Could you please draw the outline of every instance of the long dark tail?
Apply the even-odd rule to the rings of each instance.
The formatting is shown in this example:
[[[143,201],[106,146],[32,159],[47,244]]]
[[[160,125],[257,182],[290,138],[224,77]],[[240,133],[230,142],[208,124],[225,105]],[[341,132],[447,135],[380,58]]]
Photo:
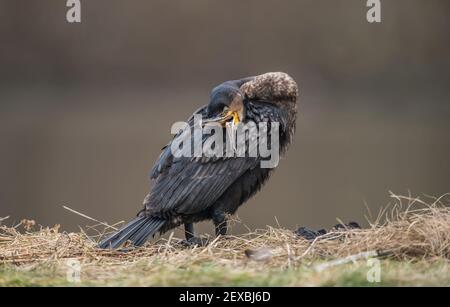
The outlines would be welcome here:
[[[128,240],[135,246],[139,246],[143,245],[148,238],[153,235],[156,234],[165,223],[166,221],[162,219],[154,217],[137,217],[124,226],[119,230],[108,237],[99,243],[97,247],[104,249],[115,249],[119,247]]]

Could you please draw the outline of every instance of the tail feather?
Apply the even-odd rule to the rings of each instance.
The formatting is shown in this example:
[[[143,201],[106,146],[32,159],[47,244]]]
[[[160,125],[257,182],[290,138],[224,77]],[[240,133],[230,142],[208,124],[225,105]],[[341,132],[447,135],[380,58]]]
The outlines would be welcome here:
[[[142,218],[136,218],[131,221],[125,225],[119,230],[109,236],[101,241],[97,246],[97,247],[105,249],[106,248],[110,248],[114,242],[116,246],[118,242],[119,244],[120,238],[127,231],[139,225],[139,219],[144,219]]]
[[[144,244],[150,236],[155,234],[156,231],[153,231],[153,229],[157,229],[159,230],[161,228],[162,224],[160,226],[161,220],[154,220],[156,219],[148,221],[144,226],[143,225],[142,231],[137,232],[132,236],[132,240],[136,246],[140,246]]]
[[[105,239],[98,244],[98,248],[105,249],[115,249],[119,247],[128,240],[134,245],[139,246],[143,245],[149,236],[156,234],[159,230],[164,224],[165,220],[159,218],[153,217],[137,217],[123,227],[115,233]]]
[[[131,224],[131,225],[123,227],[118,233],[118,236],[114,238],[114,239],[110,241],[109,246],[114,249],[120,246],[127,241],[131,241],[132,243],[131,237],[137,232],[141,230],[147,220],[144,218],[138,218],[134,220],[133,220]]]

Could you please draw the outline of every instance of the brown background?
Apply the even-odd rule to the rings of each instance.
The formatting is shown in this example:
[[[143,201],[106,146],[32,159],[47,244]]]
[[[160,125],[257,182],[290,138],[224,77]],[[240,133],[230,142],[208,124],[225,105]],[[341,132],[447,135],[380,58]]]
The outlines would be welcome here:
[[[449,0],[408,0],[382,1],[382,24],[368,24],[365,18],[367,9],[363,0],[221,1],[188,1],[104,0],[82,1],[82,24],[67,24],[65,1],[45,0],[0,0],[0,216],[10,215],[9,224],[24,218],[32,218],[44,225],[62,224],[64,229],[73,230],[90,222],[60,208],[63,204],[109,223],[133,217],[149,188],[148,173],[161,148],[170,138],[170,127],[173,122],[186,119],[197,107],[207,103],[210,89],[222,81],[272,71],[286,71],[298,81],[301,91],[299,123],[293,146],[266,187],[239,211],[240,218],[251,229],[276,224],[275,215],[282,226],[293,228],[297,226],[330,227],[337,219],[364,221],[367,205],[374,214],[389,201],[388,192],[439,195],[450,191],[450,88]],[[244,225],[235,225],[233,233],[245,231]],[[210,226],[203,225],[202,231],[210,231]]]

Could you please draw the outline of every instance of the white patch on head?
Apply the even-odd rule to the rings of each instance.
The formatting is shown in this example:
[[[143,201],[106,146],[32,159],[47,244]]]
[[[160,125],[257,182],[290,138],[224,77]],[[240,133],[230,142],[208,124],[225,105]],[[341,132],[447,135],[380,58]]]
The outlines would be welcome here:
[[[247,97],[251,98],[265,99],[269,100],[278,101],[285,100],[296,101],[298,94],[298,88],[296,83],[288,74],[281,72],[271,72],[256,76],[253,80],[242,85],[241,90]]]

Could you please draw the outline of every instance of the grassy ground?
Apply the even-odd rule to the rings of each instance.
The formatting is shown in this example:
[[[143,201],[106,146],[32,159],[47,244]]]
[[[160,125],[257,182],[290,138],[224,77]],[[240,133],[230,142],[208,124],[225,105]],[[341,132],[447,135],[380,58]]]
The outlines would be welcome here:
[[[114,268],[114,274],[108,274],[108,272],[98,275],[82,271],[80,282],[69,282],[66,277],[67,272],[63,266],[55,265],[41,265],[31,268],[19,268],[11,266],[2,266],[0,270],[0,286],[367,286],[371,287],[384,286],[450,286],[450,272],[448,262],[441,261],[431,262],[422,261],[416,263],[387,260],[381,261],[381,282],[368,282],[367,275],[370,268],[364,260],[354,264],[347,264],[321,272],[317,272],[308,266],[282,270],[276,269],[262,270],[224,267],[213,262],[194,265],[188,268],[178,268],[164,265],[158,266],[143,260],[135,264],[125,266],[119,269]]]
[[[450,286],[450,208],[444,204],[442,198],[427,204],[421,200],[395,196],[398,203],[379,218],[367,229],[351,229],[335,230],[313,241],[308,241],[297,236],[290,230],[269,227],[249,234],[214,239],[207,247],[188,248],[180,244],[180,240],[170,237],[127,252],[97,250],[92,240],[84,233],[70,233],[60,232],[58,227],[35,229],[34,224],[26,220],[16,227],[0,227],[0,286]]]

